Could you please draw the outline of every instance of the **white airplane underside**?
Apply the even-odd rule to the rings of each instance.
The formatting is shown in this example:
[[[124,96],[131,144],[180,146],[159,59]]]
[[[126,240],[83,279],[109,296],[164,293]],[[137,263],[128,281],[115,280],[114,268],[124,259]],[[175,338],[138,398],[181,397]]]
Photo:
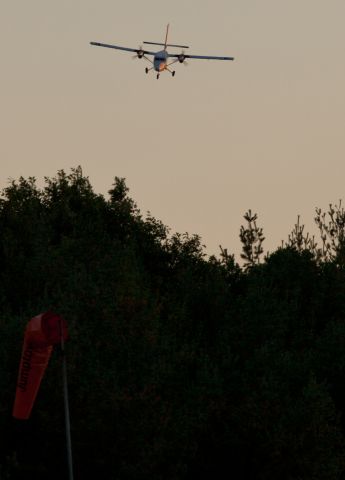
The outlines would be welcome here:
[[[150,42],[145,41],[142,43],[146,44],[164,46],[163,50],[155,52],[144,50],[142,46],[137,49],[96,42],[90,42],[91,45],[115,49],[136,53],[134,58],[144,59],[152,64],[150,68],[146,67],[144,72],[157,71],[156,78],[159,79],[161,72],[168,71],[174,76],[175,74],[175,70],[171,70],[169,67],[177,62],[185,64],[185,59],[195,59],[218,60],[234,60],[234,57],[216,56],[203,56],[186,54],[183,50],[189,48],[188,46],[171,44],[167,44],[169,25],[167,25],[165,41],[164,43]],[[168,54],[167,47],[181,48],[182,49],[181,53],[173,54]],[[153,60],[148,57],[153,56]]]

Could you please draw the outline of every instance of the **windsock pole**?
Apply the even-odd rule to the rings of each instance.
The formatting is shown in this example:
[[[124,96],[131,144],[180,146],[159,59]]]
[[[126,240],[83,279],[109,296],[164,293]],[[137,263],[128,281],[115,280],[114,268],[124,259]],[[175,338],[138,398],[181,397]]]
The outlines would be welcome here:
[[[59,323],[60,327],[60,337],[61,341],[60,344],[61,348],[62,364],[62,370],[63,388],[64,400],[65,422],[66,439],[67,455],[67,459],[69,476],[69,480],[73,480],[73,471],[72,450],[71,435],[70,420],[69,401],[68,394],[67,371],[66,359],[65,350],[65,344],[63,334],[61,319]]]

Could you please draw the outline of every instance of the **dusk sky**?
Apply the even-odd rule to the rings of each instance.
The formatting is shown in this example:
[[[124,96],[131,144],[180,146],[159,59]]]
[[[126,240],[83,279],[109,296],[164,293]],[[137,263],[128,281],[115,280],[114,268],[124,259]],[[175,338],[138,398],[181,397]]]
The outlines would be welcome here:
[[[172,1],[92,0],[2,0],[0,11],[1,78],[0,83],[1,172],[0,187],[6,187],[9,178],[35,176],[41,186],[45,176],[54,176],[58,170],[81,165],[97,193],[107,194],[115,176],[125,177],[131,195],[144,215],[148,211],[175,231],[200,234],[209,254],[219,254],[219,243],[240,258],[239,230],[246,209],[257,212],[266,237],[264,248],[273,251],[289,234],[299,213],[312,233],[315,207],[326,209],[345,195],[345,0],[178,0]],[[187,68],[177,63],[175,78],[165,72],[157,82],[154,74],[145,75],[145,60],[133,59],[129,53],[89,46],[90,40],[137,48],[143,40],[162,42],[168,21],[170,25],[170,43],[190,45],[190,54],[235,56],[235,62],[190,60]]]

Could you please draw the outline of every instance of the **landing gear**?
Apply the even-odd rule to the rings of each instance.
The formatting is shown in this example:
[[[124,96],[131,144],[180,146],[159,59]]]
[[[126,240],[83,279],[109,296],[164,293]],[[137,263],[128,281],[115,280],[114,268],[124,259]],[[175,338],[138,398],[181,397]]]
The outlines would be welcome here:
[[[148,74],[149,70],[146,66],[145,71],[145,73]]]
[[[172,75],[174,78],[175,75],[175,71],[172,71]]]
[[[160,76],[159,72],[156,77],[158,80]]]

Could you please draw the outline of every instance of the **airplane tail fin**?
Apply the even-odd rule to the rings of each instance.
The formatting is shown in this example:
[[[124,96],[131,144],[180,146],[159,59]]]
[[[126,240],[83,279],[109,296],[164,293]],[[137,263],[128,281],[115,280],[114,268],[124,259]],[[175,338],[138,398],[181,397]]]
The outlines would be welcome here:
[[[167,46],[167,42],[169,30],[169,24],[167,24],[166,31],[165,43],[164,44],[164,48],[165,50]]]

